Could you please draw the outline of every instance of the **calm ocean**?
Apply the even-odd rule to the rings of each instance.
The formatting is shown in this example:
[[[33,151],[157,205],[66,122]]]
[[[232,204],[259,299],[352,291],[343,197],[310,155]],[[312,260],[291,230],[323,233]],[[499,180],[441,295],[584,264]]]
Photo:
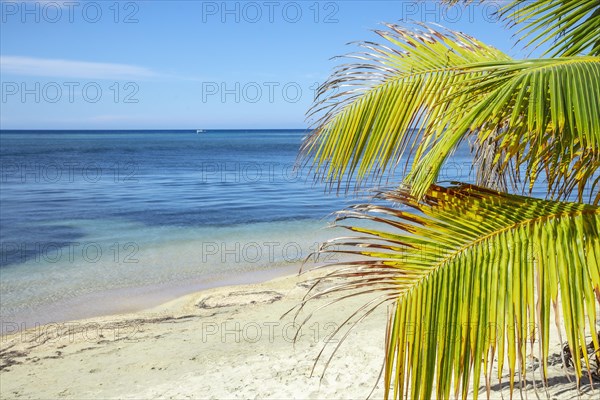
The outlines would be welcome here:
[[[295,170],[294,166],[304,130],[252,131],[210,131],[199,134],[194,131],[5,131],[0,134],[1,163],[0,202],[0,317],[4,328],[17,324],[26,326],[144,308],[202,288],[225,284],[257,281],[297,271],[299,264],[325,239],[335,234],[325,229],[328,214],[358,200],[324,192],[324,185],[314,185],[308,169]],[[469,180],[468,155],[466,150],[455,154],[442,178]]]
[[[314,186],[304,171],[293,170],[298,150],[304,131],[210,131],[199,135],[194,131],[4,131],[0,134],[1,159],[0,222],[0,289],[2,297],[0,316],[2,322],[36,324],[142,308],[201,288],[223,284],[255,281],[291,272],[331,233],[322,231],[328,214],[349,204],[344,198],[324,193],[323,186]]]

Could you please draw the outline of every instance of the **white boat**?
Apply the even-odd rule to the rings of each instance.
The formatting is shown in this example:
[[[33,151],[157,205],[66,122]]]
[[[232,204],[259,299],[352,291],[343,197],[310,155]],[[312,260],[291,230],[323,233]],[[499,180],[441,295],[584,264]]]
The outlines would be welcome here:
[[[207,132],[205,130],[200,129],[196,130],[197,135],[198,134]]]

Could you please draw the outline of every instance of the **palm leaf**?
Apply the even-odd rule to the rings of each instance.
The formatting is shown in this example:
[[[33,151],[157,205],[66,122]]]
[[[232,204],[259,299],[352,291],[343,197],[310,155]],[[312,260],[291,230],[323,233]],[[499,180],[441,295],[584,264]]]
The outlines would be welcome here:
[[[452,102],[444,101],[463,80],[466,85],[472,76],[464,73],[459,67],[471,63],[511,59],[501,52],[462,33],[436,29],[423,25],[408,29],[387,23],[388,30],[375,32],[386,40],[386,44],[366,42],[358,44],[364,51],[347,56],[359,62],[339,66],[319,90],[317,100],[309,113],[309,117],[319,117],[314,123],[315,129],[303,144],[302,153],[307,158],[313,157],[316,176],[333,185],[347,179],[347,189],[355,175],[357,188],[369,178],[378,179],[395,168],[406,150],[412,150],[424,133],[426,137],[438,136],[445,127],[436,121],[451,107]],[[422,140],[423,148],[428,139]]]
[[[516,25],[523,25],[516,34],[521,35],[523,39],[529,38],[526,46],[540,46],[544,44],[552,44],[544,54],[554,57],[559,56],[575,56],[581,54],[600,56],[600,0],[513,0],[500,11],[501,15],[510,20]]]
[[[600,158],[600,57],[516,60],[465,35],[456,32],[435,30],[427,26],[412,30],[388,24],[389,31],[377,31],[390,45],[361,44],[370,51],[352,56],[364,62],[339,67],[322,87],[311,113],[323,115],[315,122],[315,131],[303,142],[302,155],[312,159],[317,178],[339,186],[345,179],[347,191],[354,177],[357,188],[369,178],[376,180],[392,173],[407,151],[413,156],[411,172],[406,181],[416,196],[421,196],[437,178],[445,161],[463,139],[473,136],[479,159],[484,151],[487,155],[486,163],[480,167],[484,172],[493,171],[495,178],[479,173],[477,183],[505,189],[501,182],[508,174],[512,183],[523,182],[520,190],[530,190],[541,177],[547,180],[549,194],[566,198],[575,190],[581,201],[587,192],[593,198]]]
[[[600,302],[600,208],[586,204],[549,201],[500,193],[475,186],[463,184],[448,188],[433,186],[420,202],[404,190],[379,194],[382,199],[412,207],[415,211],[370,204],[356,206],[340,214],[336,223],[357,235],[327,242],[320,252],[349,254],[361,259],[341,263],[323,279],[341,278],[345,283],[321,292],[313,286],[302,305],[325,295],[342,292],[342,299],[374,291],[382,294],[361,308],[358,313],[372,312],[373,308],[383,304],[394,304],[394,311],[388,322],[384,376],[386,397],[431,398],[435,389],[436,398],[449,398],[453,387],[453,395],[466,397],[471,381],[478,385],[482,372],[489,387],[494,356],[498,361],[498,380],[505,363],[509,368],[512,393],[516,368],[525,380],[527,355],[533,351],[534,340],[539,344],[538,355],[542,363],[542,376],[546,379],[551,309],[558,313],[559,308],[570,349],[586,348],[586,335],[591,334],[596,352],[600,352],[596,329],[596,301]],[[587,356],[582,363],[577,353],[573,358],[578,381],[589,364]],[[359,224],[346,224],[345,220],[366,221]]]
[[[600,166],[600,119],[598,115],[600,108],[600,57],[567,57],[554,59],[536,59],[492,62],[483,64],[462,66],[464,70],[472,76],[467,87],[455,89],[454,97],[462,96],[463,101],[454,101],[456,110],[469,109],[461,118],[456,118],[457,112],[445,115],[446,131],[435,143],[431,143],[426,156],[419,160],[407,181],[414,186],[413,193],[421,196],[436,179],[444,161],[451,152],[466,135],[475,135],[480,144],[491,138],[498,144],[493,153],[494,169],[501,174],[506,173],[512,174],[515,181],[523,178],[521,167],[525,170],[526,188],[531,189],[542,173],[547,182],[549,195],[567,197],[576,189],[579,200],[583,200],[586,189],[592,193],[591,183],[597,176],[596,172]],[[478,146],[484,148],[489,150],[489,146]]]

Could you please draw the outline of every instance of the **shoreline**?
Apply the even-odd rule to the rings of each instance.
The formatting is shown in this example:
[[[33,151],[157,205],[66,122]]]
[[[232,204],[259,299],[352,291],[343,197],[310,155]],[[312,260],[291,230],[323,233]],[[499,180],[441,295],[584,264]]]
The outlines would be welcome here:
[[[259,283],[211,288],[185,295],[143,311],[77,320],[64,324],[47,325],[38,331],[30,330],[0,337],[0,398],[11,398],[317,398],[366,398],[375,384],[382,362],[386,317],[385,307],[378,310],[353,331],[332,360],[321,380],[323,367],[335,345],[330,343],[311,377],[315,359],[335,328],[365,300],[356,298],[319,310],[309,324],[304,326],[297,341],[293,340],[297,328],[291,315],[281,318],[284,313],[297,304],[306,292],[308,284],[323,272],[311,271],[300,276],[293,274]],[[550,398],[595,398],[598,390],[579,393],[557,364],[549,367]],[[502,386],[492,380],[492,398],[509,395],[504,378]],[[379,383],[371,398],[383,398],[383,391]],[[560,352],[560,343],[552,342],[549,354]],[[311,311],[333,299],[328,297],[313,304]],[[482,380],[479,386],[481,396],[486,397]],[[532,389],[527,391],[528,395],[535,395]]]
[[[141,231],[138,224],[111,221],[100,233],[92,231],[95,221],[65,223],[87,230],[86,243],[96,243],[105,257],[97,262],[73,257],[63,248],[56,263],[48,263],[43,259],[9,266],[3,270],[2,291],[4,301],[0,305],[0,321],[34,326],[38,324],[67,321],[143,310],[187,294],[214,287],[248,283],[257,283],[278,277],[296,273],[305,259],[332,231],[325,231],[321,223],[311,219],[253,223],[212,228],[171,227],[165,232],[160,228],[153,229],[143,241],[139,236]],[[114,231],[118,232],[113,239],[118,242],[132,241],[138,246],[134,261],[125,263],[123,251],[116,261],[111,242],[106,239]]]
[[[0,398],[163,398],[167,397],[220,398],[276,397],[299,398],[307,397],[306,388],[311,387],[311,397],[335,397],[339,387],[353,387],[362,390],[364,398],[371,390],[374,378],[366,376],[358,380],[351,375],[337,373],[332,387],[324,391],[319,373],[310,376],[314,360],[328,336],[333,332],[338,316],[324,313],[302,332],[299,340],[294,344],[297,323],[290,317],[281,320],[282,315],[298,302],[307,290],[305,281],[318,275],[309,271],[300,277],[296,274],[277,278],[261,283],[219,287],[192,293],[139,312],[83,319],[63,324],[53,324],[0,337]],[[361,352],[363,356],[379,363],[383,340],[377,342],[377,353],[369,345]],[[264,380],[274,371],[275,382],[266,385],[256,379],[256,366]],[[242,373],[245,384],[237,384],[232,378]],[[120,372],[125,366],[135,366],[137,371],[127,368],[127,377]],[[298,386],[293,371],[300,371],[296,378],[306,383]],[[280,386],[286,375],[290,384]],[[173,364],[188,365],[184,368],[173,368]],[[350,368],[350,362],[346,361],[343,369]],[[158,385],[156,375],[162,376]],[[154,377],[148,381],[147,374]]]
[[[30,329],[49,324],[62,324],[77,321],[138,313],[142,313],[187,296],[215,289],[241,285],[250,285],[264,283],[274,279],[295,276],[294,272],[300,270],[300,265],[291,264],[269,269],[262,269],[231,274],[216,275],[211,277],[201,277],[188,281],[175,281],[158,284],[112,289],[86,294],[70,299],[64,300],[38,307],[33,316],[24,314],[11,315],[1,318],[2,324],[0,331],[0,337],[11,333],[4,330],[8,327],[19,326],[19,331]],[[98,302],[103,303],[95,305],[89,305]],[[111,301],[105,301],[108,296]]]

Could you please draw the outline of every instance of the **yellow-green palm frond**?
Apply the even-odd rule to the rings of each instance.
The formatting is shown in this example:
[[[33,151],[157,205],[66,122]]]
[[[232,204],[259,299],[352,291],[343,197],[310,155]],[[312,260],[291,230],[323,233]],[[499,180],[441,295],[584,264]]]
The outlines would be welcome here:
[[[359,44],[364,51],[347,56],[359,62],[339,66],[319,90],[317,99],[308,116],[318,116],[312,133],[303,143],[302,154],[306,157],[312,157],[317,176],[333,185],[347,179],[348,187],[352,178],[356,177],[358,186],[368,178],[376,179],[393,170],[406,150],[414,150],[417,144],[426,145],[430,137],[440,133],[445,127],[438,122],[454,103],[462,100],[462,96],[449,101],[444,101],[463,81],[466,86],[473,75],[464,73],[461,67],[468,64],[511,60],[505,54],[462,33],[420,25],[410,29],[388,23],[386,31],[375,31],[387,42],[383,44],[364,42]]]
[[[483,374],[489,389],[493,364],[497,358],[498,380],[504,367],[509,368],[511,394],[517,369],[525,380],[527,356],[534,351],[534,342],[542,367],[542,375],[546,378],[551,310],[559,313],[570,349],[585,348],[589,334],[593,339],[595,351],[600,352],[596,329],[596,306],[600,299],[600,208],[586,204],[551,201],[506,194],[470,185],[460,185],[448,188],[433,186],[420,201],[405,191],[394,191],[380,194],[383,199],[410,207],[402,209],[373,204],[356,206],[340,214],[336,224],[353,232],[352,236],[334,240],[325,245],[322,251],[354,256],[355,260],[336,264],[338,268],[324,278],[342,278],[344,284],[325,290],[326,294],[341,292],[342,298],[363,293],[380,292],[382,296],[367,305],[394,304],[394,311],[388,322],[384,383],[387,397],[431,398],[434,393],[437,398],[466,397],[472,382],[478,383]],[[573,357],[578,380],[590,363],[586,355],[582,362],[576,353]],[[311,291],[304,302],[323,296],[320,291]],[[366,305],[360,312],[372,312]]]
[[[600,0],[513,0],[501,10],[501,14],[512,21],[517,25],[523,25],[516,34],[521,34],[523,39],[529,38],[526,46],[539,46],[547,43],[551,47],[544,53],[553,56],[573,56],[581,54],[600,56]]]
[[[357,188],[369,178],[379,179],[392,173],[406,153],[413,156],[407,183],[418,198],[435,182],[446,159],[464,138],[471,137],[476,144],[475,148],[488,154],[488,163],[497,176],[511,175],[511,182],[519,184],[521,190],[531,189],[536,181],[546,179],[550,195],[565,199],[575,190],[581,202],[588,193],[592,202],[599,188],[597,172],[600,166],[600,57],[568,57],[553,59],[514,60],[495,49],[457,32],[434,30],[427,26],[411,30],[388,24],[389,31],[377,31],[389,44],[362,43],[368,51],[352,55],[364,62],[339,67],[322,87],[311,112],[319,116],[313,132],[304,142],[302,155],[312,158],[316,176],[332,185],[346,181],[346,191],[355,177]],[[476,183],[504,187],[484,177]]]
[[[453,110],[440,118],[447,130],[429,145],[424,156],[416,161],[407,182],[413,186],[413,194],[421,196],[436,179],[444,161],[461,140],[467,135],[473,135],[481,144],[493,138],[496,145],[493,149],[493,165],[501,172],[512,174],[514,180],[524,179],[529,188],[541,177],[547,180],[549,193],[558,197],[567,197],[574,189],[582,202],[586,188],[591,195],[599,190],[594,183],[600,163],[600,57],[565,57],[561,58],[499,61],[462,66],[470,78],[463,88],[456,86],[454,92],[447,100],[453,102]],[[489,145],[478,147],[489,150]]]

